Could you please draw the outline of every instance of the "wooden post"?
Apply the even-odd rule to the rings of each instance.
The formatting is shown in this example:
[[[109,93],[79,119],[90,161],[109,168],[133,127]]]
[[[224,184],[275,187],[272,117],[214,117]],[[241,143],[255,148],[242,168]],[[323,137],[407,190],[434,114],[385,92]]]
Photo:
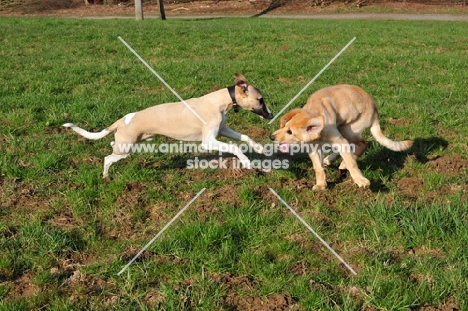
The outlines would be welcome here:
[[[160,11],[159,17],[160,15],[161,20],[166,20],[165,12],[164,9],[164,5],[163,0],[157,0],[157,3],[159,7],[159,13]]]
[[[142,0],[135,0],[135,16],[136,20],[143,20],[143,15]]]

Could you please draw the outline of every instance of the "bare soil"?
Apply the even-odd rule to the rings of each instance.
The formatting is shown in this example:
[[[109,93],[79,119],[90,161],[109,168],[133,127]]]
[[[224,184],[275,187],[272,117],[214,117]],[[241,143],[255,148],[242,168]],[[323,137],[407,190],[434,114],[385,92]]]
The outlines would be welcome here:
[[[468,14],[468,6],[460,4],[426,4],[407,2],[352,1],[347,4],[332,4],[324,6],[316,5],[316,1],[291,0],[287,1],[261,0],[234,0],[218,1],[198,1],[183,3],[173,3],[166,0],[164,5],[166,17],[199,17],[222,16],[264,16],[313,17],[325,15],[335,19],[337,15],[346,14],[345,18],[386,18],[392,18],[391,14],[408,15],[402,18],[417,19],[422,18],[433,19],[435,14],[444,14],[446,19],[460,19],[460,15]],[[80,1],[75,1],[68,7],[51,8],[46,6],[25,7],[18,6],[11,8],[0,8],[0,16],[46,16],[88,18],[132,18],[135,14],[133,4],[121,3],[113,5],[91,4],[86,5]],[[159,17],[159,8],[156,4],[144,3],[143,8],[145,18]],[[394,19],[402,16],[393,16]]]

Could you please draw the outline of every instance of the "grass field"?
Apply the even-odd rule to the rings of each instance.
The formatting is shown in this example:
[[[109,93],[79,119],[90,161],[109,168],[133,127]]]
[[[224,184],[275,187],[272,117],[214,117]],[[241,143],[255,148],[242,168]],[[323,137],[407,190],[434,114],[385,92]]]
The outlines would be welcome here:
[[[0,310],[368,310],[468,310],[468,219],[467,100],[468,45],[466,23],[418,21],[336,21],[269,19],[144,20],[86,20],[42,18],[0,18]],[[371,183],[370,189],[359,189],[347,175],[342,176],[335,165],[327,170],[329,190],[312,192],[315,178],[308,155],[276,155],[280,159],[289,161],[290,167],[265,173],[227,169],[186,169],[188,160],[213,158],[217,154],[136,154],[112,166],[108,181],[101,178],[103,157],[110,153],[110,137],[90,142],[60,125],[69,121],[89,130],[100,131],[124,115],[156,104],[178,100],[118,39],[120,35],[184,98],[196,97],[233,84],[233,73],[241,72],[264,93],[267,105],[275,114],[355,36],[356,40],[290,108],[301,107],[313,91],[330,84],[349,83],[360,85],[374,97],[380,113],[383,132],[394,140],[415,139],[415,145],[408,152],[396,153],[382,147],[366,132],[369,146],[358,164]],[[278,127],[278,121],[271,125],[249,112],[229,113],[228,125],[260,143],[269,143],[268,135]],[[355,277],[267,190],[270,186],[316,230],[358,273]],[[202,188],[207,188],[188,210],[119,277],[117,273]],[[169,138],[157,137],[153,143],[174,143]],[[264,159],[263,155],[248,153],[250,159]]]

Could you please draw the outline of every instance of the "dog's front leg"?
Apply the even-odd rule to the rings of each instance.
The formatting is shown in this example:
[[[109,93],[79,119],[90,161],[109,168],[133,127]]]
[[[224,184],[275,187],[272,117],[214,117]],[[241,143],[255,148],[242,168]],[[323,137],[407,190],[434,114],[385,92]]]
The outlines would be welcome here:
[[[227,127],[221,127],[219,131],[219,134],[226,137],[242,141],[248,143],[248,145],[254,149],[257,153],[263,154],[263,146],[257,143],[251,139],[246,135],[237,132]]]
[[[241,163],[244,168],[250,169],[252,168],[250,160],[247,158],[237,146],[219,141],[215,139],[211,139],[209,140],[203,141],[201,145],[205,150],[209,151],[213,151],[217,150],[218,151],[225,152],[233,154],[238,157]]]
[[[327,186],[325,171],[323,165],[323,155],[321,151],[313,151],[309,153],[309,156],[312,161],[314,170],[316,175],[316,185],[313,186],[313,190],[324,190],[328,187]]]

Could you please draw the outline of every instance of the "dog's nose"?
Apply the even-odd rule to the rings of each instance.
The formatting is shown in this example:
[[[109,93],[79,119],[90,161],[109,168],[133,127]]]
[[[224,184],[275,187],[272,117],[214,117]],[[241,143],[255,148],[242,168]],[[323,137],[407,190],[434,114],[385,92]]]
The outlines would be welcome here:
[[[275,139],[275,138],[274,134],[272,134],[269,136],[270,140],[274,141]]]
[[[272,113],[270,112],[265,118],[269,120],[273,119],[273,117],[274,117]]]

